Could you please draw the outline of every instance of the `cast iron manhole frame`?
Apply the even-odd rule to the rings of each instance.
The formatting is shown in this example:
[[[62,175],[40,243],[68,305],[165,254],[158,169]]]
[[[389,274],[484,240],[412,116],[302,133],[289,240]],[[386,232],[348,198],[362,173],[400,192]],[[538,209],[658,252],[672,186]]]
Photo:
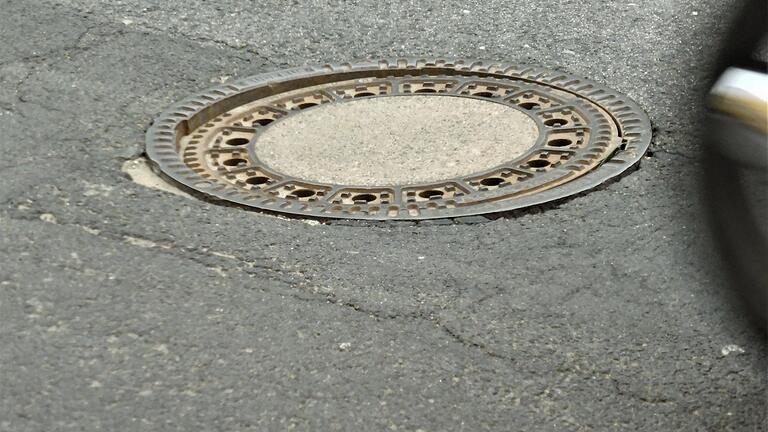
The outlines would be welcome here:
[[[510,211],[561,199],[587,191],[623,173],[640,161],[651,141],[651,126],[648,117],[636,103],[626,96],[588,79],[548,69],[524,65],[478,61],[410,58],[296,68],[261,74],[214,87],[171,106],[156,119],[146,134],[146,152],[163,174],[182,185],[212,198],[256,209],[322,219],[413,220],[453,218]],[[367,186],[324,184],[282,174],[260,162],[253,149],[258,134],[286,117],[320,105],[367,97],[390,97],[405,94],[410,95],[467,97],[501,103],[528,113],[542,131],[535,145],[523,155],[507,163],[469,175],[426,184]],[[258,106],[262,118],[252,115],[243,117],[253,121],[251,125],[241,122],[223,124],[228,111],[247,104]],[[548,144],[559,134],[568,134],[569,145],[561,148]],[[240,136],[237,146],[226,143]],[[564,100],[563,95],[575,98]]]

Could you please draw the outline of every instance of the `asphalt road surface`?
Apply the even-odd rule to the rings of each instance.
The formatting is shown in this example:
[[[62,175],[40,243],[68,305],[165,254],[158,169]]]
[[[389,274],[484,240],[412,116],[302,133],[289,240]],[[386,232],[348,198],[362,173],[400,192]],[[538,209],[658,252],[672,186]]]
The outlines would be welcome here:
[[[728,1],[455,1],[187,1],[0,0],[0,413],[1,431],[162,430],[319,430],[458,431],[505,430],[750,431],[766,429],[766,340],[726,291],[721,268],[710,243],[698,197],[699,111],[710,61],[734,5]],[[204,202],[137,185],[120,170],[125,161],[142,154],[144,132],[154,116],[174,101],[229,79],[293,66],[401,55],[467,57],[533,63],[586,76],[633,97],[647,111],[656,129],[651,152],[638,170],[598,190],[552,207],[473,224],[350,223],[310,224]]]

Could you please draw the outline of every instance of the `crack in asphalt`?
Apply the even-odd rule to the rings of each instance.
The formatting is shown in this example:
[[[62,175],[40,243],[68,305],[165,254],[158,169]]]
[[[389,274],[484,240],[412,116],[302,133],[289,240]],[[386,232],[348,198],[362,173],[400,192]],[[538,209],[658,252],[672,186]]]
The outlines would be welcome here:
[[[82,44],[85,37],[97,28],[105,28],[100,23],[88,25],[76,36],[71,44],[44,52],[22,57],[14,62],[21,64],[27,68],[26,73],[19,79],[14,87],[14,92],[17,102],[24,104],[32,104],[44,109],[55,112],[65,112],[61,110],[47,106],[43,103],[28,100],[23,92],[23,88],[27,83],[39,70],[39,66],[46,64],[53,66],[63,61],[71,61],[77,56],[92,49],[92,45]],[[123,34],[122,30],[118,29],[112,33],[108,32],[103,34],[100,43],[106,42],[110,37]],[[20,110],[14,110],[14,112],[19,114],[23,119],[28,117]],[[5,66],[5,64],[0,64],[0,67]],[[13,108],[12,103],[9,107]]]
[[[625,398],[637,400],[643,403],[652,405],[671,404],[677,403],[677,400],[671,399],[661,396],[650,397],[642,395],[634,391],[621,389],[622,384],[615,377],[609,377],[612,383],[617,395]]]
[[[514,362],[514,358],[504,356],[494,351],[485,344],[462,335],[445,323],[432,311],[397,313],[367,308],[353,301],[340,299],[332,292],[325,293],[306,288],[317,285],[302,272],[259,263],[255,261],[244,260],[226,253],[181,246],[164,240],[154,240],[132,233],[106,230],[74,222],[62,222],[57,220],[53,223],[57,225],[77,227],[89,234],[106,240],[115,241],[131,246],[155,250],[175,257],[193,262],[218,273],[236,271],[244,273],[250,277],[259,276],[283,284],[288,288],[301,292],[281,293],[261,286],[261,289],[275,295],[286,295],[299,301],[338,306],[363,314],[377,321],[405,319],[426,321],[432,324],[451,340],[470,350],[479,352],[489,358]],[[18,211],[5,211],[6,215],[12,220],[42,223],[52,223],[41,220],[44,211],[31,211],[27,216]],[[222,262],[234,261],[246,267],[230,267],[226,268],[214,265],[210,260]],[[315,297],[305,297],[300,294],[311,294]],[[280,277],[276,275],[283,275],[288,277]]]
[[[156,33],[167,34],[180,37],[183,39],[203,44],[207,43],[215,45],[223,49],[228,49],[237,52],[245,52],[254,55],[254,57],[244,57],[236,55],[232,57],[247,63],[251,63],[256,57],[266,64],[275,66],[279,64],[260,54],[255,48],[245,44],[241,46],[235,45],[223,40],[199,36],[195,36],[188,34],[176,29],[165,29],[152,26],[145,23],[139,23],[136,28],[142,28]]]
[[[662,147],[657,147],[653,150],[653,154],[658,153],[665,154],[671,156],[683,158],[696,163],[700,162],[700,158],[688,154],[667,149]]]

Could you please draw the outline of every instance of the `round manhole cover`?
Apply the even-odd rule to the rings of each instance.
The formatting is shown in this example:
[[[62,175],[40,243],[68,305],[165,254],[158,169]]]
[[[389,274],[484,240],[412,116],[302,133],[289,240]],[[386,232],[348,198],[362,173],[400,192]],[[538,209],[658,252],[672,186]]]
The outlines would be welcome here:
[[[166,175],[187,186],[212,197],[255,208],[312,217],[366,219],[418,219],[449,218],[505,211],[556,200],[593,187],[617,175],[639,161],[650,143],[651,130],[648,118],[630,98],[588,80],[545,69],[493,63],[435,60],[385,60],[373,63],[301,68],[256,76],[218,87],[175,105],[157,119],[147,135],[147,153]]]

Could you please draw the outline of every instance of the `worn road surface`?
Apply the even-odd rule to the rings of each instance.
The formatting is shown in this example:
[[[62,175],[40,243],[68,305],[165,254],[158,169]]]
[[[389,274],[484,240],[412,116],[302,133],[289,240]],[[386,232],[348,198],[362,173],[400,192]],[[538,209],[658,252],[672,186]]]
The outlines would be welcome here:
[[[0,431],[294,430],[495,431],[753,431],[766,429],[766,340],[728,294],[698,199],[699,110],[711,57],[733,7],[730,1],[488,1],[287,1],[0,0]],[[527,62],[586,76],[631,96],[647,111],[656,129],[651,153],[638,170],[605,187],[550,208],[475,224],[346,223],[314,224],[230,208],[145,187],[130,180],[120,167],[143,152],[144,132],[155,115],[175,101],[225,80],[288,67],[380,57],[433,55]]]

